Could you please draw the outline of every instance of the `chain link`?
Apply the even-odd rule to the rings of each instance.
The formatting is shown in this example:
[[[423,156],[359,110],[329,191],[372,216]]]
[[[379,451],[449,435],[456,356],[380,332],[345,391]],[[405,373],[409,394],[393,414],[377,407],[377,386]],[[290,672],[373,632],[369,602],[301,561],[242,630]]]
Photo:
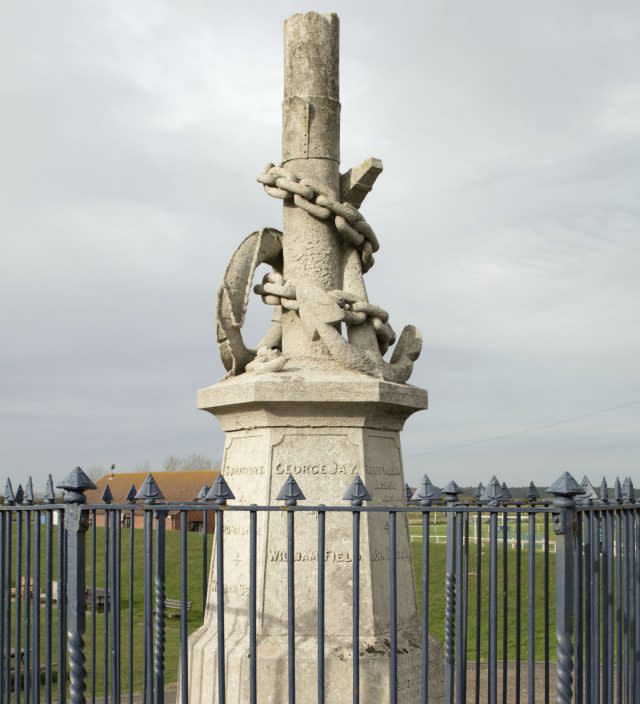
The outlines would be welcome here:
[[[379,250],[379,242],[373,230],[359,210],[349,203],[342,203],[334,199],[333,194],[326,186],[312,179],[298,177],[294,172],[289,169],[269,163],[257,177],[257,181],[262,184],[268,195],[283,200],[290,200],[298,207],[304,210],[317,219],[325,220],[333,216],[336,228],[347,244],[359,249],[361,258],[363,271],[367,272],[374,264],[373,252]]]
[[[380,351],[383,356],[390,346],[394,344],[396,338],[395,333],[389,322],[389,314],[382,308],[365,300],[360,299],[352,293],[337,289],[326,292],[344,310],[344,322],[348,325],[359,325],[370,319],[376,335]],[[263,302],[269,305],[280,305],[287,310],[298,310],[295,285],[290,281],[286,281],[280,272],[270,272],[264,276],[262,284],[254,286],[254,292],[262,297]]]

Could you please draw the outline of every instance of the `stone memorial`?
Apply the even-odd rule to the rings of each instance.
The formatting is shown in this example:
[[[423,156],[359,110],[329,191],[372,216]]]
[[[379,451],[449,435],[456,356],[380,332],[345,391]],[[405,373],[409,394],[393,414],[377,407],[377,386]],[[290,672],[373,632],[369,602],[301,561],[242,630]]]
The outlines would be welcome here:
[[[379,241],[359,209],[383,167],[375,158],[340,174],[339,23],[337,15],[312,13],[292,15],[285,23],[284,89],[281,166],[268,164],[257,177],[267,194],[283,201],[283,232],[268,227],[249,234],[232,256],[217,297],[217,338],[227,377],[198,393],[198,407],[215,415],[226,434],[222,472],[235,496],[234,504],[283,505],[277,498],[288,476],[295,479],[309,504],[343,505],[345,492],[359,475],[376,505],[402,506],[406,501],[399,432],[409,415],[426,407],[427,392],[406,383],[421,349],[422,337],[413,325],[405,327],[397,342],[386,311],[368,300],[363,276],[373,265]],[[326,552],[317,553],[317,513],[295,515],[296,700],[304,704],[317,701],[317,564],[324,560],[326,573],[325,666],[327,701],[337,704],[352,702],[352,540],[350,512],[326,514]],[[257,639],[258,703],[280,704],[287,699],[287,515],[284,511],[257,514]],[[388,515],[383,513],[361,515],[360,697],[362,702],[388,702],[390,645]],[[249,517],[247,512],[224,512],[224,574],[226,701],[232,704],[249,702]],[[406,513],[398,515],[397,539],[398,627],[398,702],[414,704],[420,699],[420,629]],[[204,623],[189,639],[189,697],[191,704],[217,703],[217,582],[213,555]],[[245,344],[241,332],[252,289],[273,309],[272,324],[254,349]],[[430,639],[430,703],[442,702],[442,649],[437,641]],[[272,269],[254,289],[255,269],[264,264]],[[389,362],[383,358],[395,342]]]

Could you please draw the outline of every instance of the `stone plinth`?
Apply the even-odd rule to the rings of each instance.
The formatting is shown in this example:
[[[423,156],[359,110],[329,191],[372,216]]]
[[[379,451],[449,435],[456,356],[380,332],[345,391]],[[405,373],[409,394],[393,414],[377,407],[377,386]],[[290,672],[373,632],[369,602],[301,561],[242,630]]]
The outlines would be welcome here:
[[[304,371],[261,375],[245,374],[199,391],[198,406],[216,415],[226,433],[223,472],[239,503],[273,505],[288,474],[295,476],[309,504],[346,505],[342,498],[357,473],[363,480],[377,505],[401,505],[406,502],[399,433],[409,414],[426,407],[426,392],[415,387],[391,383],[358,374]],[[317,514],[296,513],[295,552],[297,702],[316,702],[317,650],[317,561],[323,558],[326,570],[326,701],[338,704],[352,702],[352,513],[327,513],[325,555],[317,555]],[[257,631],[258,701],[265,704],[280,704],[287,700],[287,565],[286,512],[258,513],[257,552]],[[383,702],[388,698],[389,656],[388,516],[383,513],[361,515],[361,644],[361,702]],[[249,513],[227,511],[224,516],[225,564],[225,623],[227,703],[243,704],[249,701],[248,597],[249,593]],[[420,634],[411,551],[406,515],[398,515],[397,548],[399,653],[399,703],[413,704],[420,699]],[[208,605],[203,626],[189,639],[190,703],[197,704],[216,702],[217,663],[216,656],[216,568],[214,556],[209,581]],[[439,643],[431,642],[432,703],[442,701],[442,655]]]

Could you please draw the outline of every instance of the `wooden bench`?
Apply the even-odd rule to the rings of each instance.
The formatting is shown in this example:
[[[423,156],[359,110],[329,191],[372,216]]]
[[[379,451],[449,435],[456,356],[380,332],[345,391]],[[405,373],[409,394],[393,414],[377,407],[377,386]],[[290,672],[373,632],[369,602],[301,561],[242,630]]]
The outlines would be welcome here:
[[[95,590],[95,595],[96,611],[104,611],[106,605],[108,606],[110,602],[110,593],[106,592],[104,588],[96,587]],[[94,590],[90,587],[85,591],[86,607],[87,609],[91,609],[93,605],[93,600]]]
[[[178,599],[165,599],[165,606],[167,617],[170,618],[180,616],[181,612],[181,601]],[[186,609],[188,613],[191,609],[192,605],[192,601],[186,601]]]
[[[9,666],[10,672],[10,686],[11,690],[15,690],[14,684],[16,664],[16,651],[12,648],[10,652]],[[25,649],[21,649],[19,652],[20,668],[21,668],[20,675],[21,687],[23,686],[25,675]],[[44,683],[47,670],[47,664],[41,664],[40,667],[39,678],[41,683]],[[52,663],[51,666],[52,681],[57,681],[57,676],[56,663]]]

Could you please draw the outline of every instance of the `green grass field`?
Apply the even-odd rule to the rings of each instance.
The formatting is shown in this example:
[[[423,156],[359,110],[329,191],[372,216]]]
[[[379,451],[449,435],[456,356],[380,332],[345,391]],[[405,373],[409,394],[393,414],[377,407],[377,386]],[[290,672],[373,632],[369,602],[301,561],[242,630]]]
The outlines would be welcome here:
[[[507,581],[506,593],[502,590],[504,570],[502,544],[498,551],[498,653],[502,659],[503,604],[506,597],[508,626],[507,657],[512,661],[516,656],[516,552],[508,546],[506,567]],[[143,653],[143,532],[136,529],[134,539],[133,661],[134,691],[141,690]],[[429,631],[441,641],[444,635],[445,544],[430,542]],[[193,604],[188,616],[188,628],[190,633],[201,625],[203,617],[202,604],[202,553],[203,535],[194,533],[187,533],[187,548],[188,599]],[[121,624],[122,692],[127,691],[128,634],[129,614],[128,586],[129,582],[129,529],[122,529],[122,583]],[[544,553],[535,551],[535,639],[536,659],[542,659],[544,651]],[[166,531],[167,564],[166,577],[166,598],[180,599],[180,566],[179,532]],[[477,566],[476,562],[477,548],[475,542],[469,545],[468,608],[468,649],[470,659],[475,659]],[[489,603],[489,545],[483,543],[480,588],[481,612],[481,657],[486,659]],[[180,618],[167,618],[166,623],[166,683],[174,682],[177,678]],[[526,659],[528,652],[528,552],[524,544],[521,556],[521,658]],[[95,681],[96,691],[100,693],[104,684],[104,655],[105,613],[97,613],[96,618],[96,656]],[[421,604],[422,542],[411,519],[412,545],[419,609]],[[105,583],[105,560],[104,529],[97,527],[96,532],[96,586],[103,587]],[[90,609],[88,610],[85,636],[87,665],[89,671],[88,686],[90,694],[94,677],[91,635],[93,626]],[[554,554],[549,555],[550,633],[554,628]],[[93,585],[94,577],[91,571],[91,530],[87,535],[87,586]],[[53,662],[57,663],[57,605],[54,604]],[[57,579],[57,552],[54,541],[54,557],[51,567],[53,579]],[[42,586],[45,578],[45,557],[41,561]],[[208,553],[210,557],[213,536],[208,537]],[[553,660],[555,654],[552,643],[550,656]],[[44,636],[41,657],[44,661]],[[44,529],[41,543],[44,551]],[[12,601],[12,620],[15,605]],[[44,608],[41,621],[44,627]],[[15,563],[12,568],[15,581]],[[526,532],[523,523],[523,539]]]

